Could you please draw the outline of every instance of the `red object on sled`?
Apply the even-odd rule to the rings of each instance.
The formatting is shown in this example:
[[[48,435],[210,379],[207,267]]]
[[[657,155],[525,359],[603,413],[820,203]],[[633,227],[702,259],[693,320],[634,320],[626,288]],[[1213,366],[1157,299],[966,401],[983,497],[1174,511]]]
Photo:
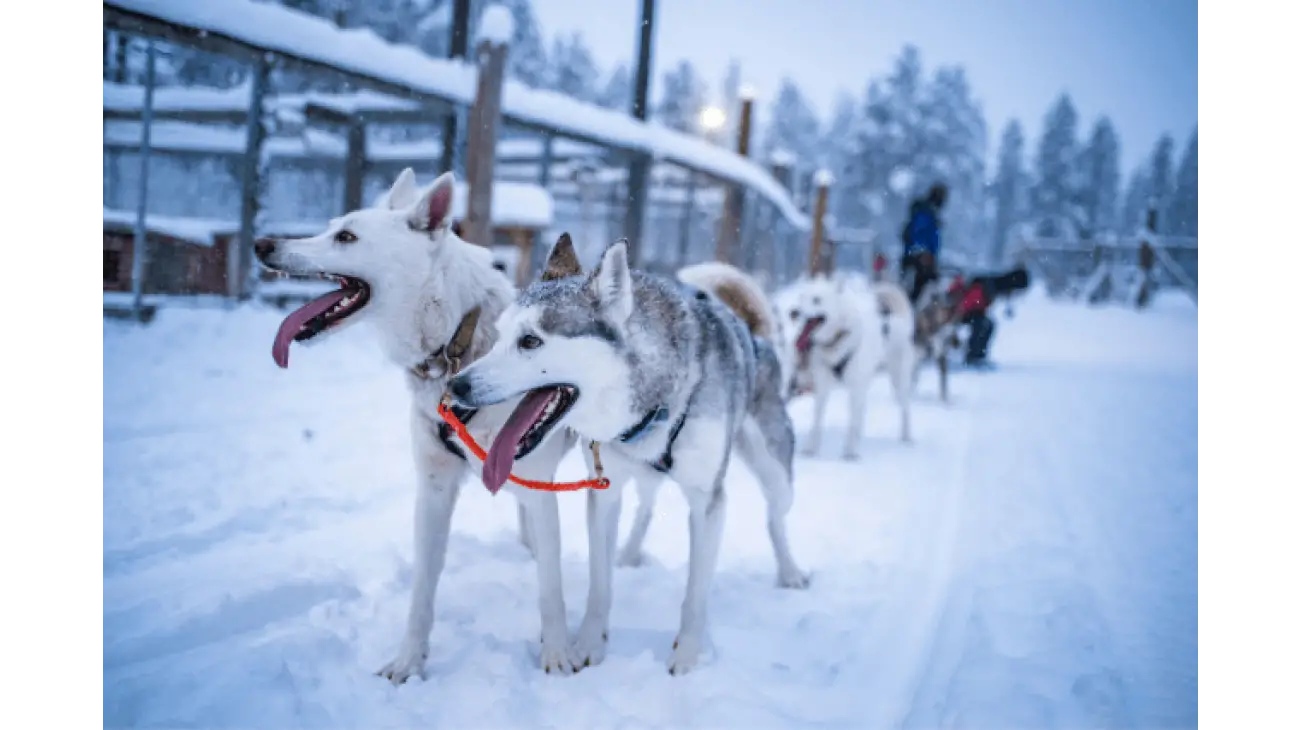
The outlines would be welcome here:
[[[958,318],[973,312],[981,312],[987,309],[988,303],[985,297],[984,287],[977,283],[967,286],[964,279],[961,275],[956,275],[949,286],[948,291],[949,296],[954,298],[961,297],[955,311]]]

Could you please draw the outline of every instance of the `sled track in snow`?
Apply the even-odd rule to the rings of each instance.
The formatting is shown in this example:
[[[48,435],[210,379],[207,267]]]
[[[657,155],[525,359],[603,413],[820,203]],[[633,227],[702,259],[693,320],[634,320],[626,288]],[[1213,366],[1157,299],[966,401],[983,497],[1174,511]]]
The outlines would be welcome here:
[[[938,471],[946,478],[937,480],[928,498],[917,500],[917,509],[911,516],[913,524],[924,530],[915,534],[909,545],[906,565],[919,573],[899,580],[906,590],[889,595],[889,604],[875,620],[864,647],[866,656],[874,659],[869,693],[875,700],[866,704],[874,711],[863,717],[861,728],[899,728],[912,713],[913,705],[930,666],[939,632],[943,629],[955,574],[954,562],[967,488],[967,466],[973,426],[972,410],[978,403],[982,389],[978,379],[968,378],[959,400],[948,406],[952,411],[949,417],[960,419],[956,449],[947,467]]]

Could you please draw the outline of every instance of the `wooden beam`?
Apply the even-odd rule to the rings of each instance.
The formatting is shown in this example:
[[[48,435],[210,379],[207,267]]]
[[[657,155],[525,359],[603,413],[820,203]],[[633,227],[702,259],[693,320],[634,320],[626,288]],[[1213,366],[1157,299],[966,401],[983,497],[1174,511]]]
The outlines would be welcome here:
[[[142,135],[139,154],[140,164],[139,187],[132,253],[131,282],[132,294],[132,310],[138,320],[141,316],[143,291],[146,282],[148,253],[147,208],[153,97],[156,77],[156,50],[154,41],[149,41],[146,50],[146,72],[144,93]]]
[[[466,161],[466,176],[469,189],[469,197],[464,227],[467,241],[490,247],[492,240],[491,207],[497,133],[501,112],[501,104],[509,42],[495,43],[491,40],[484,40],[479,44],[477,54],[479,67],[475,102],[471,108],[468,121],[468,139]]]
[[[242,299],[249,295],[249,273],[252,269],[252,253],[263,188],[262,149],[267,136],[264,114],[264,103],[270,74],[270,62],[264,55],[255,59],[251,71],[251,82],[245,154],[242,162],[240,224],[238,245],[227,251],[227,291],[229,296]]]
[[[822,249],[825,237],[825,220],[830,182],[829,175],[823,175],[819,173],[815,178],[816,190],[816,196],[812,223],[813,227],[809,253],[808,271],[810,276],[823,271]]]
[[[364,182],[367,170],[366,149],[366,126],[361,120],[352,120],[347,128],[347,148],[344,166],[345,177],[344,182],[343,214],[360,209],[363,205]]]
[[[728,185],[726,190],[722,216],[720,220],[715,252],[715,259],[720,262],[733,263],[737,252],[741,247],[741,230],[745,215],[745,187],[733,183]],[[749,157],[750,139],[752,128],[753,99],[749,96],[742,98],[737,137],[737,153],[743,157]]]
[[[644,263],[643,251],[644,247],[643,234],[644,220],[648,194],[648,180],[651,164],[650,156],[639,150],[630,159],[627,182],[627,209],[624,217],[623,236],[628,241],[630,266],[640,268]],[[641,0],[641,20],[638,30],[638,53],[631,113],[634,118],[642,121],[647,120],[652,54],[655,7],[655,0]]]

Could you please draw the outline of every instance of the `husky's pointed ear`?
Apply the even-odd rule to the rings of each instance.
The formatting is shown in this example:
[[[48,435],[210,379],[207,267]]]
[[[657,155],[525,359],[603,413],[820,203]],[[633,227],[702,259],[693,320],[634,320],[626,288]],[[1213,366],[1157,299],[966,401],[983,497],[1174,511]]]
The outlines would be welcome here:
[[[417,191],[415,174],[412,168],[406,167],[399,175],[394,182],[387,195],[387,207],[391,210],[398,210],[408,208],[415,200]]]
[[[450,171],[439,176],[428,190],[415,201],[408,214],[408,222],[413,230],[432,231],[449,222],[454,188],[454,175]]]
[[[631,278],[627,255],[627,239],[620,239],[608,248],[603,255],[600,263],[592,278],[592,284],[602,312],[611,324],[620,325],[624,323],[630,318],[633,308],[633,295]]]
[[[569,233],[563,232],[550,252],[541,278],[542,281],[549,281],[575,275],[582,274],[581,266],[575,251]]]

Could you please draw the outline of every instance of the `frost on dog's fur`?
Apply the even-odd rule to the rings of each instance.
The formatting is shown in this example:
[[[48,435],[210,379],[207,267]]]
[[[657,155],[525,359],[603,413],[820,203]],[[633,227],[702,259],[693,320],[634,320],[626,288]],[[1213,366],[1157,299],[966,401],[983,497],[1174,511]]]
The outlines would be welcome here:
[[[629,269],[625,241],[609,246],[594,272],[584,275],[573,256],[571,242],[563,237],[551,252],[543,279],[530,285],[496,321],[500,337],[490,352],[451,381],[448,388],[462,404],[475,407],[526,394],[525,402],[563,386],[577,393],[574,402],[531,410],[525,415],[537,424],[568,427],[583,438],[598,442],[610,489],[589,493],[591,577],[588,610],[574,644],[574,665],[600,663],[608,637],[613,554],[620,496],[628,480],[658,479],[661,470],[682,488],[691,510],[691,557],[686,600],[670,670],[685,673],[698,662],[703,636],[707,592],[714,569],[726,501],[723,479],[734,447],[759,478],[768,502],[768,525],[782,587],[805,587],[808,579],[793,561],[785,531],[785,516],[791,505],[793,434],[780,392],[780,366],[770,342],[754,337],[740,319],[712,295],[691,285]]]

